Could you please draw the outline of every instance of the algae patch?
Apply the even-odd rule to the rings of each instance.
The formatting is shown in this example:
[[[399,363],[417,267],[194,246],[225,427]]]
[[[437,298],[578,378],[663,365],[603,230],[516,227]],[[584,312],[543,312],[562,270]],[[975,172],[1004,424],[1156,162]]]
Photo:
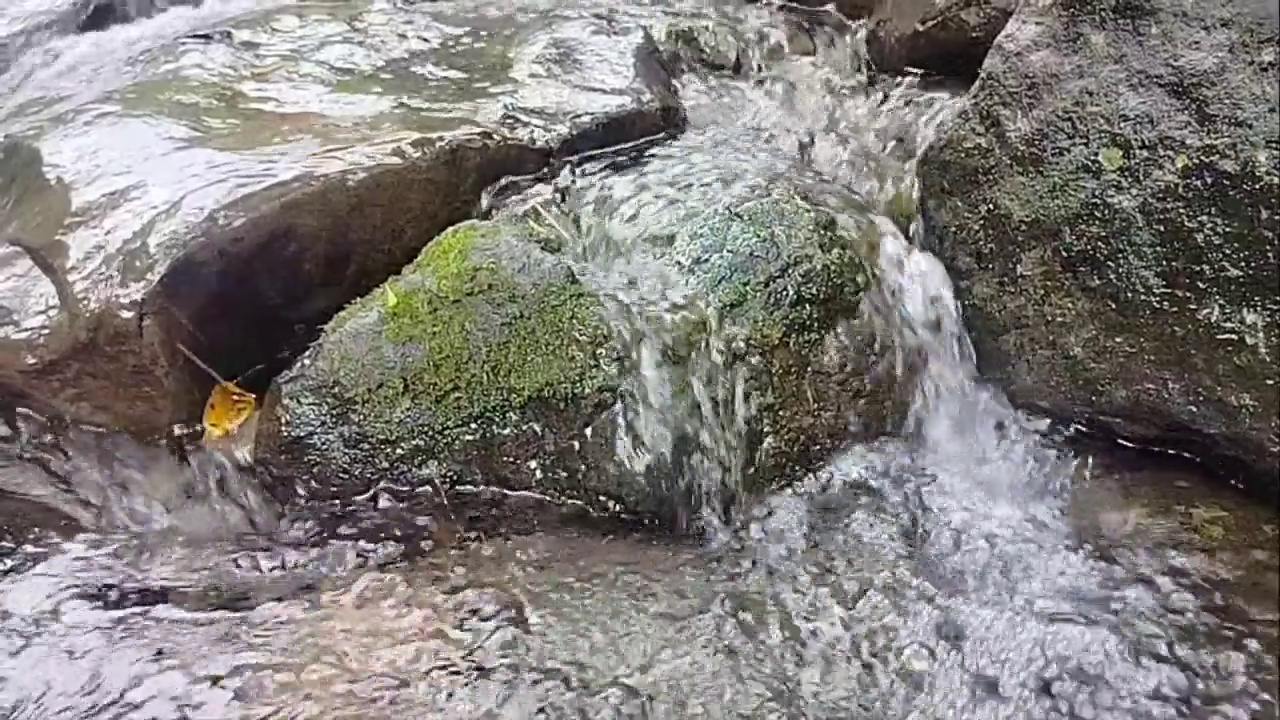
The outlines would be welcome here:
[[[452,228],[432,241],[406,272],[387,283],[387,296],[397,300],[380,306],[384,339],[397,351],[396,378],[363,387],[359,400],[384,421],[392,409],[431,417],[430,432],[439,441],[454,441],[467,426],[500,423],[535,399],[566,402],[606,386],[610,379],[602,357],[610,344],[595,296],[582,286],[569,269],[505,226],[470,222]],[[348,352],[362,352],[361,347],[349,347]]]
[[[672,259],[733,323],[749,328],[757,343],[767,347],[781,342],[796,347],[815,347],[839,320],[857,315],[861,297],[871,280],[870,268],[857,254],[855,240],[842,232],[833,216],[791,196],[749,203],[703,218],[695,228],[688,229],[672,247]]]

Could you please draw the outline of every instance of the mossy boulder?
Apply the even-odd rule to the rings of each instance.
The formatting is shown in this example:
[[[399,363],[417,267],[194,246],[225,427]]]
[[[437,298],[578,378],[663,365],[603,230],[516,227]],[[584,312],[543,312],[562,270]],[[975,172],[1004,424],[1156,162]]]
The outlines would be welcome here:
[[[360,496],[378,485],[417,489],[481,484],[539,493],[605,510],[668,518],[694,509],[707,497],[690,489],[693,456],[710,463],[737,462],[750,484],[772,484],[807,469],[848,433],[849,417],[867,397],[863,371],[830,346],[844,319],[855,317],[870,276],[851,237],[829,215],[795,198],[783,198],[714,210],[673,237],[659,239],[660,262],[685,279],[700,311],[685,315],[661,344],[659,361],[670,378],[668,458],[643,468],[627,461],[623,449],[652,438],[630,438],[639,366],[620,326],[615,297],[592,271],[577,269],[563,243],[549,242],[546,226],[518,217],[459,224],[436,238],[405,272],[335,316],[316,345],[278,379],[259,435],[259,456],[306,496],[339,499]],[[698,402],[725,405],[720,425],[708,428]],[[748,394],[755,412],[732,416],[733,394]],[[747,381],[728,387],[707,373],[741,371]],[[710,346],[724,349],[714,368],[699,363]],[[633,318],[666,311],[640,305],[629,309]],[[715,451],[726,444],[742,449],[731,457]]]
[[[567,497],[581,497],[588,467],[608,457],[592,457],[592,444],[577,453],[590,425],[614,403],[616,385],[608,333],[597,300],[577,279],[567,263],[540,247],[529,224],[470,222],[457,225],[435,238],[410,266],[373,293],[348,306],[330,322],[316,346],[278,380],[278,405],[269,406],[265,442],[280,441],[273,458],[277,466],[306,482],[310,496],[346,498],[364,492],[378,483],[428,488],[441,480],[472,480]],[[554,469],[540,466],[555,456]]]
[[[1280,486],[1280,394],[1277,389],[1280,315],[1277,233],[1280,229],[1280,93],[1276,83],[1277,22],[1274,13],[1249,0],[1215,0],[1191,10],[1165,0],[1023,2],[993,47],[963,110],[921,161],[925,222],[956,282],[984,373],[1002,382],[1015,401],[1146,446],[1158,446],[1198,455],[1274,499]]]

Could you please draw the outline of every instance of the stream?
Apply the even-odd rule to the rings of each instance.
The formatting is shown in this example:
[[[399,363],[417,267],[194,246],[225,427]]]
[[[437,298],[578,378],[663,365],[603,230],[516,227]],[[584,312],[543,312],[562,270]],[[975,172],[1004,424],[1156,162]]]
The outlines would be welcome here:
[[[648,718],[865,718],[877,720],[1052,720],[1279,719],[1280,556],[1275,512],[1236,498],[1183,462],[1098,443],[1017,410],[980,381],[949,278],[918,232],[878,217],[880,281],[864,302],[887,362],[909,368],[907,424],[897,436],[845,448],[803,481],[757,501],[744,516],[694,539],[486,490],[445,502],[375,496],[342,508],[317,504],[276,513],[252,476],[215,457],[196,457],[197,493],[177,479],[192,474],[161,450],[85,428],[71,428],[54,478],[0,434],[0,716],[14,720],[290,718]],[[394,159],[417,136],[492,125],[518,101],[522,79],[508,58],[545,27],[605,10],[655,26],[690,17],[720,24],[746,37],[758,69],[747,77],[693,73],[680,79],[688,131],[624,161],[607,157],[578,167],[567,202],[589,234],[578,260],[600,282],[661,295],[662,281],[635,257],[630,239],[674,225],[716,199],[764,193],[781,176],[811,188],[834,213],[863,214],[899,193],[916,194],[915,159],[957,104],[949,88],[866,76],[853,34],[829,28],[797,40],[765,9],[680,0],[468,2],[212,0],[92,34],[49,35],[46,6],[27,0],[0,7],[0,38],[28,31],[32,37],[0,81],[0,132],[38,144],[48,173],[66,181],[75,202],[56,242],[77,292],[99,301],[136,298],[187,242],[186,231],[211,211],[281,179]],[[0,248],[0,334],[18,339],[40,331],[59,310],[55,290],[16,248]],[[686,423],[729,434],[732,424],[670,403],[663,367],[640,366],[649,423]],[[548,181],[507,200],[514,207],[545,203],[561,189]],[[639,327],[637,343],[662,341]]]

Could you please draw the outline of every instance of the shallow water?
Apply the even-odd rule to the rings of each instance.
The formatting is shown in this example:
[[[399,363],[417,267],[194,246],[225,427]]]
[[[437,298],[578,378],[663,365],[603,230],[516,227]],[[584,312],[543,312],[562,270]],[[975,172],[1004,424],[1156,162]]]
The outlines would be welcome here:
[[[860,72],[850,37],[817,33],[810,48],[786,53],[764,10],[633,4],[617,11],[659,25],[674,17],[711,17],[753,44],[762,65],[752,78],[685,77],[690,131],[638,159],[583,165],[571,187],[572,208],[595,233],[580,260],[601,277],[657,283],[648,297],[674,292],[644,259],[642,238],[717,203],[758,194],[777,182],[802,182],[840,213],[879,224],[882,286],[867,302],[886,363],[909,369],[910,418],[901,438],[845,449],[821,472],[755,506],[704,544],[491,492],[449,498],[375,493],[366,506],[294,508],[280,518],[252,481],[215,464],[194,475],[162,451],[87,432],[62,438],[69,459],[41,446],[17,456],[7,435],[0,445],[0,713],[12,718],[718,718],[1125,719],[1277,717],[1277,517],[1221,494],[1183,467],[1071,441],[1069,434],[1015,412],[977,380],[946,272],[880,213],[897,192],[914,193],[912,162],[954,100],[908,83],[873,85]],[[484,3],[207,3],[200,11],[182,10],[99,34],[53,40],[0,79],[0,129],[38,139],[49,171],[68,180],[75,210],[62,235],[76,286],[100,297],[135,294],[182,245],[185,228],[208,211],[277,178],[387,158],[419,133],[493,123],[525,86],[519,72],[521,21],[553,24],[586,12],[574,5],[521,2],[514,14]],[[6,292],[16,334],[40,327],[55,304],[53,293],[17,254],[0,271]],[[642,437],[659,438],[664,423],[732,427],[656,399]],[[636,378],[663,398],[660,365]],[[540,185],[512,202],[544,202],[552,188]]]

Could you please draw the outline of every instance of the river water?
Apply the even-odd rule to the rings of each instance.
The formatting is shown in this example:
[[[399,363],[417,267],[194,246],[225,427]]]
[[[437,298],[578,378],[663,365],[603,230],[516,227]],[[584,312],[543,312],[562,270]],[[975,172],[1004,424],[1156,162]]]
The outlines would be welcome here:
[[[163,451],[82,429],[64,439],[73,456],[35,465],[0,439],[0,716],[26,720],[109,718],[713,718],[1036,719],[1276,718],[1276,516],[1214,491],[1184,465],[1079,442],[1066,430],[1019,414],[978,379],[946,271],[888,218],[878,218],[881,282],[865,303],[886,361],[906,370],[909,419],[899,437],[847,448],[802,483],[760,501],[740,521],[699,543],[490,492],[422,507],[376,496],[365,506],[300,508],[277,517],[253,480],[203,456],[198,492]],[[75,207],[59,236],[74,286],[89,297],[129,297],[181,246],[183,229],[215,207],[282,177],[384,159],[417,134],[483,125],[516,82],[502,58],[522,32],[590,11],[570,3],[259,2],[206,0],[204,6],[89,35],[42,39],[0,78],[0,131],[20,133],[43,149],[47,171],[69,183]],[[583,261],[603,277],[651,278],[630,241],[716,201],[758,193],[781,181],[803,183],[839,213],[872,215],[898,193],[915,193],[913,159],[956,105],[946,91],[866,79],[849,36],[828,31],[794,52],[764,9],[640,2],[613,10],[658,26],[675,18],[704,17],[751,38],[761,66],[751,79],[686,76],[681,90],[691,118],[687,134],[633,162],[580,168],[573,207],[597,231]],[[0,255],[8,335],[31,333],[56,310],[56,295],[19,253]],[[641,364],[636,381],[652,399],[648,424],[700,423],[731,436],[733,423],[663,403],[664,367]],[[0,35],[38,22],[30,1],[0,10]],[[521,199],[536,203],[552,193],[542,186]]]

